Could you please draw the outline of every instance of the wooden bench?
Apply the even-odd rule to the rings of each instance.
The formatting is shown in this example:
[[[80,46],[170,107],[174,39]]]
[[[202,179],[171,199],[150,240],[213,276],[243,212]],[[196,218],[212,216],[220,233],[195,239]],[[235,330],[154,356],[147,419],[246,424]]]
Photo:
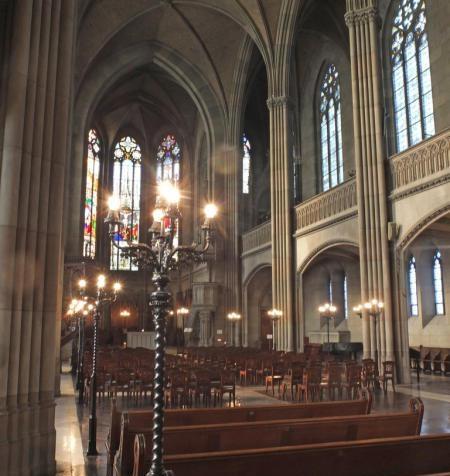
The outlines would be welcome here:
[[[347,415],[370,414],[372,403],[372,397],[370,392],[363,389],[358,400],[346,401],[306,403],[290,405],[279,405],[229,408],[193,409],[171,409],[165,411],[165,427],[216,424],[225,423],[312,418]],[[111,425],[106,444],[107,452],[107,475],[111,476],[115,454],[121,446],[127,446],[130,455],[132,454],[135,435],[146,429],[152,428],[153,422],[153,414],[151,410],[132,410],[124,412],[119,411],[113,400],[111,415]]]
[[[229,424],[182,427],[170,427],[165,429],[164,438],[165,453],[169,455],[178,454],[190,454],[229,451],[322,443],[336,441],[363,440],[381,438],[419,435],[423,416],[423,403],[418,399],[411,399],[409,412],[383,414],[334,417],[247,423],[233,423]],[[150,430],[135,436],[134,461],[133,476],[144,476],[146,468],[150,467],[152,445],[147,443],[153,438]],[[119,466],[115,464],[116,474],[120,474]]]
[[[174,471],[175,476],[228,476],[233,474],[251,476],[277,476],[281,475],[304,476],[421,476],[450,472],[450,434],[443,435],[419,436],[345,442],[338,442],[296,446],[221,452],[180,455],[166,455],[165,460],[166,469]]]
[[[307,403],[292,405],[277,405],[250,407],[197,409],[182,410],[180,409],[166,410],[164,422],[165,427],[176,426],[203,425],[225,423],[310,418],[345,415],[362,415],[369,414],[372,407],[372,395],[367,391],[363,389],[360,394],[360,399],[347,401],[333,402]],[[130,455],[133,450],[134,436],[141,431],[153,427],[153,412],[149,410],[135,410],[119,412],[114,400],[111,412],[111,425],[106,444],[108,461],[107,476],[111,475],[115,455],[121,445],[129,449]]]

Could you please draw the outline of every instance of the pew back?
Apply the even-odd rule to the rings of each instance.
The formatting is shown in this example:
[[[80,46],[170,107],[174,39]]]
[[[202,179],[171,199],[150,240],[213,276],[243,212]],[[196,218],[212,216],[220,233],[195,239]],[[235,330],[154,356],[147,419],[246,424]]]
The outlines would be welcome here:
[[[337,416],[370,414],[373,397],[368,390],[361,390],[361,399],[347,401],[305,403],[290,405],[281,405],[227,408],[193,409],[170,409],[165,412],[165,427],[215,424],[295,419],[314,418]],[[107,444],[108,465],[107,476],[111,475],[115,456],[118,452],[117,460],[120,467],[127,469],[126,461],[132,461],[134,438],[137,433],[151,431],[153,414],[150,410],[132,410],[120,413],[113,404],[111,419],[111,426]]]
[[[450,434],[420,437],[419,436],[356,441],[357,442],[339,442],[286,447],[181,455],[167,455],[165,459],[166,469],[173,470],[177,475],[188,476],[228,476],[232,474],[244,474],[248,476],[279,476],[280,474],[296,476],[362,476],[416,476],[450,472]]]

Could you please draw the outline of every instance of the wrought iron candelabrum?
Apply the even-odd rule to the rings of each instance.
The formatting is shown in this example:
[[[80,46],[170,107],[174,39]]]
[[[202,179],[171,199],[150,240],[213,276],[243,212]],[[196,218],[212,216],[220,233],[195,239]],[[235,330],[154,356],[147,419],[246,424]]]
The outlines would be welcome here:
[[[204,238],[203,243],[199,244],[195,243],[189,246],[176,245],[175,239],[177,232],[177,228],[181,215],[178,205],[180,197],[179,191],[171,182],[162,182],[159,187],[157,202],[153,214],[153,223],[150,229],[150,238],[149,243],[137,243],[129,241],[123,242],[121,237],[128,236],[127,230],[128,224],[127,209],[121,210],[120,201],[117,197],[111,197],[109,201],[109,214],[105,221],[109,227],[109,233],[113,246],[117,247],[122,256],[130,259],[133,264],[145,271],[151,272],[151,277],[155,290],[151,293],[150,302],[154,322],[155,332],[154,381],[153,416],[153,438],[152,463],[148,476],[164,476],[170,473],[164,469],[163,458],[164,400],[165,372],[166,322],[170,307],[171,294],[168,288],[170,281],[169,272],[185,265],[204,261],[213,237],[213,224],[218,208],[212,203],[205,206],[205,220],[202,227]]]
[[[97,358],[98,336],[98,327],[101,317],[101,313],[106,305],[115,301],[122,285],[118,282],[114,283],[111,290],[106,289],[106,279],[105,275],[99,275],[96,284],[97,288],[95,304],[92,309],[93,311],[93,337],[92,360],[92,369],[90,377],[89,392],[89,414],[88,443],[87,456],[95,456],[99,454],[96,447],[97,423],[96,407],[97,395]]]

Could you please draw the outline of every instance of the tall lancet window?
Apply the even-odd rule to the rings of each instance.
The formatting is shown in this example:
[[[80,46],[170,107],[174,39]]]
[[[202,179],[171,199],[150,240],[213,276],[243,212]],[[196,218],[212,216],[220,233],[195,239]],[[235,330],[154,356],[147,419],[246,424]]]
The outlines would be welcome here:
[[[345,273],[343,281],[343,287],[344,307],[344,315],[345,319],[348,319],[349,315],[348,308],[349,310],[348,303],[348,283],[347,276]]]
[[[444,288],[443,283],[442,262],[441,253],[437,249],[433,257],[433,279],[434,295],[435,309],[436,315],[444,315]]]
[[[163,138],[158,148],[157,157],[157,183],[168,180],[178,184],[180,178],[180,168],[181,150],[174,136],[170,134]]]
[[[242,154],[243,152],[242,161],[242,194],[250,194],[250,178],[251,156],[251,144],[245,132],[242,137]]]
[[[396,142],[397,152],[400,152],[435,134],[435,130],[428,39],[426,28],[426,21],[425,0],[399,0],[393,21],[391,51]]]
[[[84,225],[83,256],[94,259],[96,254],[97,226],[97,214],[98,196],[100,165],[100,159],[101,147],[97,132],[93,128],[88,132],[87,155],[86,178],[85,186]]]
[[[114,150],[113,165],[113,192],[114,196],[119,197],[121,205],[121,219],[124,224],[123,230],[117,238],[120,246],[126,246],[128,241],[137,242],[139,237],[140,211],[141,185],[141,166],[142,156],[141,149],[134,138],[127,136],[121,139],[116,145]],[[112,246],[111,251],[111,270],[136,270],[139,268],[128,258],[124,257],[116,247]]]
[[[162,140],[158,148],[157,154],[156,177],[158,184],[165,181],[169,181],[177,186],[181,177],[180,171],[181,150],[174,135],[168,134]],[[179,241],[179,230],[180,224],[177,218],[176,225],[176,232],[174,238],[174,246],[177,246]]]
[[[320,92],[320,114],[321,148],[322,180],[323,192],[343,182],[344,173],[343,168],[342,134],[341,127],[341,100],[339,80],[339,76],[335,66],[331,63],[325,72],[321,85]]]
[[[411,256],[408,263],[408,282],[409,290],[408,288],[409,294],[409,315],[413,317],[418,316],[418,304],[417,283],[416,262],[414,256]]]

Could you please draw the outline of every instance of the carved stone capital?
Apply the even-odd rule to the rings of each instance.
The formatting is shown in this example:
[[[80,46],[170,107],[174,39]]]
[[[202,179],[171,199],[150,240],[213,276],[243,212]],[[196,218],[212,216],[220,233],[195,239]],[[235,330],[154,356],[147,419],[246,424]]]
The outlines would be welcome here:
[[[345,19],[346,23],[349,28],[358,25],[373,22],[378,25],[380,23],[380,19],[377,6],[371,6],[361,9],[348,11],[345,15]]]
[[[271,110],[278,107],[288,106],[292,105],[292,101],[290,97],[286,96],[273,96],[267,99],[267,107]]]

